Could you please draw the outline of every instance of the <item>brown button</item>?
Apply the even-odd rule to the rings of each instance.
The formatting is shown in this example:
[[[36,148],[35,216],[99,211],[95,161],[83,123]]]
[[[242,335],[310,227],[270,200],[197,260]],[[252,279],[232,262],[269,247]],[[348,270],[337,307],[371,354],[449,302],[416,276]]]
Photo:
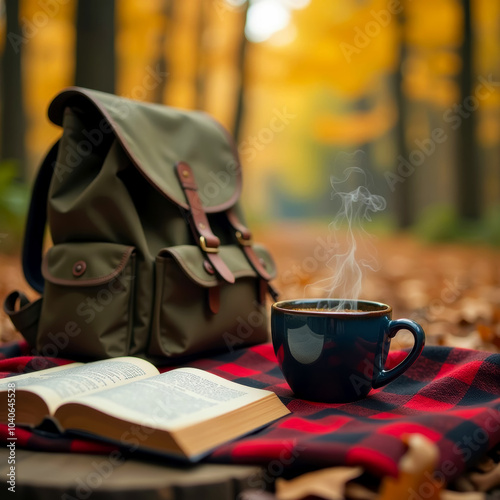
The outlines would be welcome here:
[[[182,175],[186,178],[190,176],[190,174],[188,170],[183,170],[182,173]]]
[[[86,263],[83,261],[77,261],[73,266],[72,271],[74,276],[77,277],[81,276],[85,271],[86,269]]]

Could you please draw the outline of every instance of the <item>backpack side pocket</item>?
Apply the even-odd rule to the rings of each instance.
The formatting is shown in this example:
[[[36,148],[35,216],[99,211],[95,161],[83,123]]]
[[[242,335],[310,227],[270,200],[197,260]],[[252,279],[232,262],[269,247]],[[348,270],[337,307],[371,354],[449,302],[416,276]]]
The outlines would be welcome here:
[[[135,278],[135,247],[111,243],[66,243],[54,246],[47,253],[43,260],[42,271],[45,281],[45,288],[36,346],[40,353],[46,356],[67,357],[71,359],[98,359],[128,355],[129,351],[133,321]]]

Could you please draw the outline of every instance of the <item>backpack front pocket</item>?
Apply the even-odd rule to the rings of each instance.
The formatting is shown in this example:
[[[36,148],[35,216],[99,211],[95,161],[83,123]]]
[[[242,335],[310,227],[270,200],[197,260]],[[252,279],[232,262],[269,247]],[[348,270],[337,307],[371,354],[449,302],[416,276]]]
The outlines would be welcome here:
[[[45,281],[45,288],[37,338],[37,351],[46,356],[67,357],[71,359],[98,359],[121,356],[129,353],[131,334],[133,324],[135,269],[135,254],[134,247],[111,243],[67,243],[56,245],[49,250],[43,260],[42,271]]]
[[[154,359],[165,362],[165,358],[177,359],[187,356],[205,354],[211,351],[230,351],[245,346],[264,342],[268,340],[268,323],[261,282],[241,251],[240,247],[228,245],[220,248],[220,255],[235,277],[235,284],[229,284],[218,280],[199,248],[191,245],[183,245],[162,249],[156,260],[156,281],[152,331],[147,354]],[[258,254],[274,272],[272,261],[263,248],[256,248]]]

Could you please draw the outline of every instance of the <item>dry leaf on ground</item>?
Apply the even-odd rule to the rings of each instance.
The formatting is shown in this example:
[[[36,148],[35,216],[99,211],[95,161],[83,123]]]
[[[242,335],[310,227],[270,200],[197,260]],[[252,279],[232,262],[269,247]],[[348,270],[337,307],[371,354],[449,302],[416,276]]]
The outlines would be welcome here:
[[[361,467],[334,467],[304,474],[292,480],[277,479],[276,484],[276,497],[280,500],[301,500],[311,496],[320,498],[326,500],[343,500],[345,496],[346,483],[358,477],[363,473]]]

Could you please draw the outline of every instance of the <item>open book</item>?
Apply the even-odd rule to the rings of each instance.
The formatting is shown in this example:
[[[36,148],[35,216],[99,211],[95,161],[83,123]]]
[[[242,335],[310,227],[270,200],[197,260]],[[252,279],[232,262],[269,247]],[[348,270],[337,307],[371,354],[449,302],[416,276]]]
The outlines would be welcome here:
[[[139,448],[186,458],[193,462],[219,445],[253,431],[289,413],[289,411],[274,393],[241,385],[195,368],[178,368],[162,374],[149,362],[135,357],[123,357],[83,364],[75,363],[0,380],[0,422],[11,422],[15,412],[15,425],[38,426],[49,417],[61,432],[67,431],[87,434],[133,448]]]

